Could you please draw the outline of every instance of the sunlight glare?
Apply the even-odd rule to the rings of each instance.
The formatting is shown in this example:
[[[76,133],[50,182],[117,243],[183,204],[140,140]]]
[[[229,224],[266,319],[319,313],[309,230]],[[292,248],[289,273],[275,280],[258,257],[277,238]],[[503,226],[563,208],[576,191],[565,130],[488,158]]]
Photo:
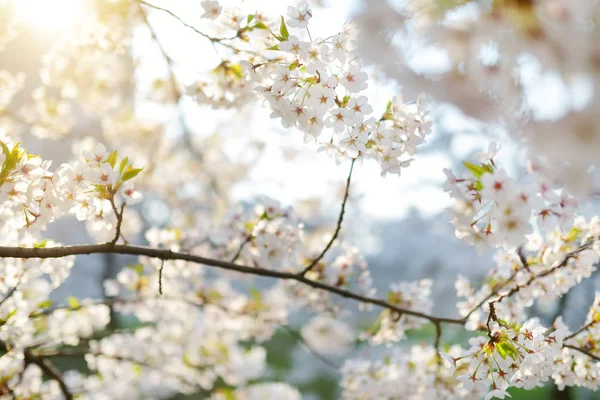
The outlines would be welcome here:
[[[19,0],[14,2],[14,9],[17,19],[31,26],[44,30],[63,30],[71,28],[82,19],[85,13],[87,1],[83,0]]]

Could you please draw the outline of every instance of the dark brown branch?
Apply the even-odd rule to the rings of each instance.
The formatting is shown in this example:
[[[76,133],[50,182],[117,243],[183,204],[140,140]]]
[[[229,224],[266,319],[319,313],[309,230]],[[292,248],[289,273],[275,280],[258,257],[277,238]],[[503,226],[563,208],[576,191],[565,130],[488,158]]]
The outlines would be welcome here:
[[[434,325],[435,329],[434,348],[436,351],[438,362],[441,362],[442,360],[441,354],[439,349],[440,345],[441,338],[442,332],[441,324],[437,321],[431,321]]]
[[[29,348],[24,348],[24,360],[26,364],[33,364],[37,365],[48,378],[53,380],[57,382],[66,400],[72,400],[73,396],[61,375],[60,371],[48,360],[42,357],[33,354]]]
[[[591,327],[599,321],[592,320],[592,321],[584,325],[578,330],[570,335],[567,336],[563,339],[565,340],[574,338],[574,337],[590,328]]]
[[[121,233],[121,229],[123,218],[123,214],[126,204],[124,201],[121,205],[120,210],[118,210],[115,203],[114,198],[109,199],[109,200],[117,221],[116,224],[115,234],[111,242],[109,242],[113,245],[115,245],[120,237],[122,236]]]
[[[553,267],[548,270],[532,276],[525,284],[516,286],[507,293],[499,297],[495,302],[501,302],[505,298],[509,297],[516,293],[522,289],[527,287],[533,283],[537,279],[545,277],[552,274],[559,269],[565,267],[572,258],[576,258],[578,254],[579,254],[593,245],[597,237],[591,237],[585,243],[575,250],[567,254],[563,260],[557,265]]]
[[[350,170],[346,182],[346,186],[344,196],[342,203],[340,212],[338,218],[336,228],[333,235],[330,240],[322,251],[299,275],[303,276],[310,271],[321,261],[331,247],[338,236],[341,230],[343,220],[345,212],[345,209],[349,195],[349,191],[351,180],[355,159],[353,159],[351,163]]]
[[[159,282],[158,280],[159,286],[159,294],[162,295],[163,293],[163,287],[162,285],[163,271],[165,259],[161,260],[161,265],[159,269]]]
[[[51,258],[58,258],[75,255],[102,254],[118,254],[144,256],[166,260],[180,260],[210,266],[221,269],[260,276],[293,281],[346,298],[392,310],[395,312],[442,323],[464,324],[464,319],[458,319],[437,317],[409,309],[399,307],[382,300],[361,295],[351,291],[321,282],[305,278],[296,273],[285,272],[235,264],[228,262],[185,253],[180,253],[164,249],[158,249],[142,246],[126,245],[105,243],[103,244],[67,246],[62,247],[44,248],[0,247],[0,258],[21,258],[25,259],[36,258],[44,259]]]
[[[600,357],[597,356],[586,350],[575,346],[569,345],[563,345],[563,347],[568,348],[570,348],[580,352],[597,361],[600,361]]]
[[[249,234],[249,235],[241,244],[236,252],[232,258],[230,262],[233,263],[235,263],[240,256],[244,248],[252,239],[252,235]]]
[[[517,254],[522,265],[524,269],[525,269],[529,272],[531,272],[529,266],[529,264],[525,255],[524,255],[522,247],[519,247],[517,250]]]
[[[575,250],[567,254],[563,260],[557,265],[548,270],[536,275],[532,274],[529,280],[524,284],[513,287],[508,293],[501,295],[491,303],[500,302],[504,299],[513,295],[522,289],[532,284],[535,280],[552,274],[557,270],[566,266],[571,258],[575,258],[580,253],[590,247],[598,237],[591,237],[585,243]],[[478,309],[495,296],[498,296],[499,291],[515,279],[518,271],[515,271],[510,277],[496,288],[470,311],[464,318],[465,321]],[[524,258],[523,252],[519,250],[518,253],[522,264],[523,262],[523,267],[528,266],[527,262]],[[529,268],[525,268],[530,272]]]
[[[2,300],[0,300],[0,306],[6,302],[6,301],[12,297],[12,296],[16,291],[18,287],[18,285],[15,285],[14,287],[10,289],[10,290]]]

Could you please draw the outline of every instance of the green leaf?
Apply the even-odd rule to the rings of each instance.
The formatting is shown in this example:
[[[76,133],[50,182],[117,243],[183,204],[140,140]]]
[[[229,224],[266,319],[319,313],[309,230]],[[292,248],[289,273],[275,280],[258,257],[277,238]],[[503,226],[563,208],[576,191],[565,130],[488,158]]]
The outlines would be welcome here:
[[[342,101],[340,107],[341,108],[345,108],[350,100],[351,100],[351,96],[347,95],[342,99]]]
[[[73,309],[79,309],[81,306],[77,298],[73,297],[74,296],[69,296],[68,298],[68,302],[69,306]]]
[[[374,336],[381,330],[382,326],[382,321],[384,317],[388,314],[389,314],[389,310],[384,310],[383,313],[382,311],[373,325],[368,331],[368,333],[372,336]]]
[[[275,46],[272,46],[266,49],[267,50],[279,50],[279,49],[278,45],[273,45]]]
[[[143,275],[144,267],[142,264],[135,264],[127,266],[135,271],[136,271],[139,276]]]
[[[122,179],[122,181],[125,182],[137,176],[143,169],[144,168],[131,168],[131,167],[123,174]]]
[[[260,291],[256,288],[254,287],[250,287],[249,289],[252,299],[260,303],[262,303],[262,295]]]
[[[17,311],[18,310],[14,309],[3,319],[0,319],[0,326],[4,325],[9,319],[15,315],[16,315]]]
[[[289,33],[286,25],[283,16],[281,16],[280,33],[280,34],[283,39],[283,40],[287,40],[289,36]]]
[[[488,172],[484,167],[471,163],[465,161],[463,164],[476,178],[480,178],[484,173]]]
[[[517,359],[519,355],[517,350],[512,343],[511,343],[507,341],[503,341],[496,345],[496,349],[499,355],[504,359],[508,356],[515,360]]]
[[[224,400],[237,400],[237,397],[235,393],[234,389],[228,388],[220,388],[216,390],[216,393],[220,396],[218,397]]]
[[[494,167],[490,164],[482,164],[482,168],[488,172],[491,173],[495,172],[494,171]]]
[[[269,29],[267,25],[262,22],[257,22],[253,27],[253,28],[258,29],[267,30]]]
[[[51,307],[53,303],[51,300],[47,300],[42,302],[37,305],[37,308],[45,309]]]
[[[126,157],[121,161],[120,166],[119,170],[121,174],[127,165],[128,161],[128,157]]]
[[[506,359],[507,355],[507,353],[503,345],[503,343],[499,343],[501,344],[496,345],[496,350],[500,356],[504,359]]]
[[[141,376],[142,370],[142,368],[140,364],[133,364],[132,367],[133,371],[137,376]]]
[[[35,248],[45,248],[49,241],[48,239],[45,239],[40,242],[35,243],[33,246]]]
[[[114,150],[114,151],[110,153],[106,161],[112,168],[114,168],[116,164],[118,155],[118,151],[116,150]]]
[[[219,291],[215,289],[210,289],[207,294],[208,298],[212,300],[217,301],[221,300],[223,297],[223,296]]]
[[[255,16],[251,14],[249,16],[248,14],[247,20],[247,24],[248,24],[253,20]]]
[[[288,69],[291,71],[299,67],[299,62],[297,59],[295,60],[289,65]]]

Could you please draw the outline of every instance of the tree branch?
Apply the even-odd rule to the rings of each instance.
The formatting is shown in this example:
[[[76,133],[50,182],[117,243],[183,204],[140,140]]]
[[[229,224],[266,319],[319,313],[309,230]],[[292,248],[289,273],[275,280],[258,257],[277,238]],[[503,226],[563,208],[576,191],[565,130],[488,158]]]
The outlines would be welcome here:
[[[198,29],[192,25],[189,24],[184,21],[178,16],[170,10],[160,7],[142,0],[137,0],[139,4],[143,5],[148,7],[165,13],[174,18],[184,26],[192,30],[196,33],[207,39],[212,43],[228,48],[236,52],[244,52],[249,54],[258,55],[258,54],[252,51],[248,50],[243,50],[239,49],[228,43],[224,43],[224,41],[229,41],[235,39],[241,35],[241,31],[237,31],[236,36],[231,37],[219,38],[208,35]],[[144,17],[147,21],[145,14],[144,13]]]
[[[61,375],[60,371],[49,361],[32,353],[29,348],[25,348],[23,353],[24,357],[25,367],[30,364],[36,364],[48,378],[57,382],[66,400],[73,400],[73,396]],[[0,339],[0,349],[9,352],[9,347],[6,342]]]
[[[38,258],[42,259],[57,258],[75,255],[104,254],[110,253],[115,254],[145,256],[165,260],[181,260],[231,271],[291,281],[295,281],[305,285],[347,298],[389,309],[395,312],[442,323],[459,324],[464,324],[464,319],[437,317],[409,309],[399,307],[380,299],[364,296],[351,291],[321,282],[305,278],[296,273],[286,272],[235,264],[227,261],[212,259],[192,254],[175,252],[165,249],[157,249],[143,246],[125,245],[106,243],[102,244],[66,246],[62,247],[44,248],[0,247],[0,258],[21,258],[25,259]]]
[[[232,258],[230,262],[233,263],[235,263],[240,256],[244,248],[248,243],[252,241],[252,235],[250,234],[248,234],[248,236],[240,245],[238,249]]]
[[[299,275],[304,276],[316,266],[326,254],[337,238],[341,229],[342,224],[346,206],[349,195],[349,191],[354,164],[356,159],[353,159],[351,163],[350,170],[347,178],[345,191],[340,212],[338,219],[336,228],[332,237],[318,257],[313,260]]]
[[[116,224],[115,235],[111,242],[109,242],[113,245],[115,245],[120,237],[122,236],[121,233],[121,227],[123,219],[123,214],[126,204],[124,201],[121,205],[120,210],[118,210],[115,203],[114,198],[109,199],[109,200],[117,221]]]
[[[597,361],[600,361],[600,357],[597,356],[586,350],[575,346],[569,345],[563,345],[563,347],[573,349],[580,352]]]
[[[574,338],[574,337],[588,329],[598,322],[599,321],[592,320],[592,321],[584,325],[578,330],[570,335],[567,336],[563,339],[565,340]]]

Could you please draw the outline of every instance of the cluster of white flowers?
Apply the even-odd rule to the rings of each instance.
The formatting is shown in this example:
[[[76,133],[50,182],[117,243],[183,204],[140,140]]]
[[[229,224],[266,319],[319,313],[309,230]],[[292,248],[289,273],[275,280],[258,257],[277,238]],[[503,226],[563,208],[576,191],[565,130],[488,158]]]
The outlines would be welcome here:
[[[552,377],[556,385],[562,389],[566,386],[580,386],[588,388],[592,390],[597,390],[600,385],[600,363],[594,360],[587,355],[566,346],[562,351],[562,356],[555,363]],[[599,341],[600,333],[600,293],[596,292],[594,300],[591,306],[584,324],[579,330],[567,336],[565,341],[568,345],[575,346],[584,350],[597,357],[600,353]]]
[[[413,400],[442,399],[480,399],[486,390],[478,387],[469,390],[459,387],[459,380],[452,374],[465,370],[464,366],[457,366],[456,372],[450,368],[441,368],[441,361],[436,351],[432,346],[419,345],[411,347],[409,352],[397,350],[377,362],[364,359],[347,361],[342,368],[343,377],[341,384],[343,389],[342,398],[349,400],[357,400],[374,399],[391,400],[400,398]],[[457,357],[464,350],[459,346],[454,346],[447,351],[449,355]]]
[[[311,37],[312,10],[305,1],[287,8],[287,15],[277,18],[201,0],[197,17],[211,33],[204,33],[185,18],[149,2],[102,0],[93,2],[91,22],[76,36],[58,40],[41,61],[40,84],[26,94],[24,74],[0,70],[0,129],[11,133],[0,135],[0,242],[2,254],[43,250],[50,258],[69,248],[45,237],[49,223],[70,215],[85,224],[94,240],[107,243],[78,248],[142,255],[103,282],[105,299],[67,299],[67,305],[53,305],[52,291],[67,280],[75,262],[74,255],[56,259],[0,258],[0,394],[20,398],[84,398],[105,399],[166,398],[200,391],[211,400],[300,400],[301,392],[286,383],[270,382],[265,344],[302,309],[315,314],[299,331],[298,340],[318,355],[342,356],[360,341],[369,346],[385,345],[383,358],[347,360],[340,370],[343,399],[477,399],[509,396],[509,387],[530,389],[552,380],[560,388],[576,385],[596,390],[600,385],[600,293],[596,296],[583,326],[571,332],[559,317],[549,329],[527,313],[532,304],[553,302],[592,274],[600,257],[600,219],[576,216],[579,200],[571,194],[587,190],[600,145],[598,101],[588,89],[598,81],[597,29],[584,24],[600,17],[598,2],[492,2],[470,2],[460,5],[421,0],[393,8],[384,0],[371,0],[359,19],[362,33],[352,24],[325,39]],[[285,129],[297,129],[337,160],[371,158],[379,162],[381,174],[400,174],[432,131],[429,101],[421,95],[411,104],[396,96],[378,113],[364,94],[369,78],[358,48],[369,42],[363,53],[377,61],[391,77],[411,77],[406,91],[414,84],[478,117],[506,119],[508,127],[526,139],[531,160],[527,184],[511,178],[494,160],[499,147],[494,143],[458,177],[446,169],[446,190],[454,200],[451,211],[457,235],[475,244],[499,247],[487,279],[476,288],[462,276],[456,281],[460,319],[433,317],[432,280],[391,283],[385,299],[378,300],[365,257],[340,236],[344,207],[334,234],[308,229],[292,208],[266,197],[231,208],[226,195],[233,184],[247,175],[251,161],[230,161],[218,140],[191,138],[181,101],[185,95],[214,109],[240,107],[262,97]],[[218,49],[220,64],[185,81],[154,30],[150,13],[164,13]],[[52,163],[22,149],[17,126],[39,138],[68,140],[81,114],[101,127],[102,142],[128,156],[123,158],[91,137],[73,139],[71,151],[77,158],[52,170]],[[428,76],[408,61],[414,37],[445,47],[449,70]],[[168,67],[168,77],[150,77],[138,69],[142,62],[130,44],[141,26]],[[536,94],[555,74],[568,92],[563,115],[549,117],[535,102]],[[345,320],[350,308],[333,294],[364,301],[358,308],[384,307],[371,329],[360,333]],[[470,337],[468,348],[442,344],[444,324],[454,324],[484,335]],[[428,322],[436,329],[431,344],[389,349]],[[51,361],[56,355],[84,358],[89,372],[53,372]],[[0,0],[0,47],[15,37],[13,9]],[[142,120],[138,107],[149,106],[169,110],[168,116]],[[400,28],[399,36],[389,41],[371,40],[388,28]],[[114,330],[117,315],[136,325]],[[182,136],[170,135],[171,120],[179,120]],[[249,279],[254,274],[284,278],[267,281]],[[30,101],[17,109],[19,97]],[[145,165],[144,173],[130,161]]]
[[[348,351],[350,347],[356,339],[355,335],[351,327],[344,322],[326,315],[317,315],[310,320],[301,330],[301,334],[305,341],[313,349],[321,354],[342,355]]]
[[[476,290],[472,288],[467,280],[459,277],[456,284],[457,295],[466,299],[457,303],[461,316],[469,316],[467,328],[473,330],[483,328],[487,315],[487,301],[511,293],[515,294],[504,301],[496,304],[496,313],[500,319],[511,321],[524,321],[526,308],[531,306],[536,301],[548,304],[566,293],[585,278],[589,278],[596,269],[595,265],[600,258],[600,250],[595,239],[600,233],[600,220],[596,217],[588,221],[582,218],[577,219],[571,230],[564,234],[554,232],[548,235],[545,241],[537,235],[530,235],[524,248],[534,254],[528,255],[522,250],[518,252],[514,250],[499,250],[495,259],[495,267],[491,270],[485,283]]]
[[[134,202],[139,199],[139,195],[128,181],[136,176],[142,169],[136,168],[126,158],[117,160],[117,152],[108,153],[102,144],[98,144],[93,152],[84,152],[83,159],[72,164],[63,164],[54,172],[50,171],[51,161],[44,161],[39,157],[28,154],[8,137],[3,137],[0,141],[2,147],[0,181],[0,200],[6,226],[19,230],[21,238],[27,233],[35,237],[56,219],[64,215],[73,214],[80,220],[92,220],[96,229],[107,229],[112,231],[115,215],[105,213],[105,208],[119,199],[123,202]]]
[[[405,338],[405,332],[410,329],[419,329],[425,322],[423,319],[404,314],[400,314],[388,309],[381,313],[374,327],[364,335],[372,345],[383,344],[390,345]],[[387,300],[389,304],[413,311],[420,312],[427,314],[431,312],[433,303],[430,297],[432,282],[431,280],[423,280],[416,282],[402,282],[391,285],[387,295]]]
[[[280,118],[283,128],[297,127],[304,133],[306,142],[315,141],[332,156],[338,159],[343,157],[356,158],[360,156],[376,159],[381,165],[382,176],[388,173],[400,174],[400,169],[407,166],[418,145],[423,143],[425,138],[430,132],[430,119],[421,100],[413,105],[406,105],[400,96],[389,102],[386,110],[382,112],[379,120],[372,116],[373,110],[366,96],[359,95],[367,86],[368,77],[354,51],[356,31],[351,25],[346,30],[324,39],[308,37],[308,41],[301,40],[307,30],[312,13],[304,1],[299,7],[289,7],[287,25],[282,17],[278,35],[271,31],[272,39],[278,40],[266,50],[276,52],[264,62],[241,61],[241,66],[248,79],[253,83],[272,109],[271,118]],[[288,27],[298,28],[297,36],[288,32]]]
[[[521,184],[508,176],[506,171],[496,166],[493,159],[498,150],[496,144],[492,143],[487,153],[477,155],[480,162],[476,164],[467,162],[463,163],[468,171],[458,179],[448,168],[444,170],[447,177],[445,189],[455,201],[450,209],[457,236],[481,248],[485,245],[517,247],[525,243],[525,235],[533,233],[532,217],[536,217],[541,229],[552,229],[557,225],[562,229],[572,226],[574,213],[578,205],[578,200],[572,196],[564,189],[559,191],[542,180],[529,184]]]
[[[484,391],[491,386],[491,390],[486,396],[486,400],[496,397],[503,398],[509,395],[506,391],[509,386],[521,387],[527,389],[531,389],[546,381],[552,373],[555,360],[561,357],[563,341],[569,330],[558,320],[555,328],[550,332],[535,319],[527,320],[522,326],[515,324],[507,326],[504,321],[489,323],[489,337],[480,336],[472,338],[469,342],[471,346],[459,357],[445,356],[447,364],[468,363],[468,368],[456,377],[461,383],[461,388],[467,391]]]

